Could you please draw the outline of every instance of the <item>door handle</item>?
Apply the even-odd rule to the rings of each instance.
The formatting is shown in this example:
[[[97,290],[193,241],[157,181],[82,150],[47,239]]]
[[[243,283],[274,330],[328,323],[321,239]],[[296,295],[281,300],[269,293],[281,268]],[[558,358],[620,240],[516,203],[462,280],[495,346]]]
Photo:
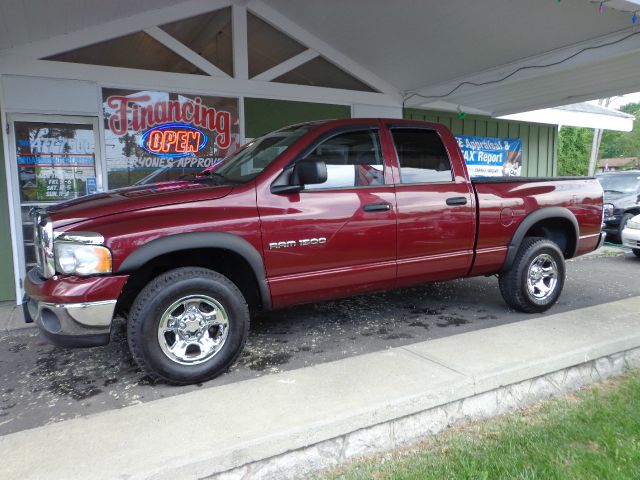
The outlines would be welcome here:
[[[465,197],[451,197],[446,200],[446,204],[450,206],[465,205],[467,204],[467,198]]]
[[[391,209],[391,205],[389,203],[385,202],[382,202],[378,203],[370,203],[363,206],[363,211],[368,212],[389,211]]]

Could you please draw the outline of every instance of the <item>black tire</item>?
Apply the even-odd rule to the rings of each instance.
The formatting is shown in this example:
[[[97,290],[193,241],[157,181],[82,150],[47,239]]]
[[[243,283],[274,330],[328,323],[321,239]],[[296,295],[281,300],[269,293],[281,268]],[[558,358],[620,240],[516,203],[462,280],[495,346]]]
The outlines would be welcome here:
[[[131,354],[144,373],[156,380],[174,384],[183,385],[202,382],[214,378],[227,370],[239,356],[244,346],[249,330],[249,312],[247,304],[240,290],[226,277],[216,272],[202,268],[191,267],[172,270],[160,275],[146,285],[135,300],[131,308],[128,320],[128,341]],[[221,308],[215,311],[215,317],[222,312],[226,322],[226,328],[215,327],[220,337],[211,337],[218,340],[223,339],[221,332],[225,331],[226,335],[216,353],[210,352],[211,357],[203,357],[202,363],[192,364],[184,364],[172,358],[163,349],[167,350],[167,345],[162,346],[159,331],[162,318],[175,318],[167,316],[175,304],[191,296],[195,298],[208,298],[214,300]],[[209,335],[211,330],[202,330],[204,335]],[[177,332],[173,338],[177,342],[179,338]],[[190,346],[184,353],[186,358]],[[196,321],[191,322],[197,328]]]
[[[548,310],[558,299],[563,289],[565,278],[565,265],[563,253],[554,242],[540,237],[528,237],[522,243],[511,268],[499,275],[499,283],[500,291],[506,303],[514,309],[527,313],[538,313]],[[535,291],[531,292],[529,286],[529,273],[535,261],[542,261],[548,257],[554,260],[557,272],[556,279],[552,289],[542,298],[536,298]],[[540,296],[543,292],[538,290]],[[552,266],[551,262],[545,262],[547,263]]]
[[[637,257],[640,258],[640,249],[632,249],[633,254]]]
[[[630,219],[634,217],[634,215],[629,213],[625,213],[621,218],[618,228],[617,235],[617,240],[619,244],[622,244],[622,232],[626,226],[626,225]]]

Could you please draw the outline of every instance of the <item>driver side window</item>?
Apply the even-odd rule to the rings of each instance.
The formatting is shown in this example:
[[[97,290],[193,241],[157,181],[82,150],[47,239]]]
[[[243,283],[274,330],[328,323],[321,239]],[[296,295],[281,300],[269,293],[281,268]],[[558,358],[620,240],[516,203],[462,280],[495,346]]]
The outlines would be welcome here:
[[[305,186],[305,190],[357,187],[384,185],[384,164],[381,152],[378,131],[371,129],[359,131],[347,132],[334,136],[316,147],[307,157],[326,162],[327,168],[327,179],[324,183]]]

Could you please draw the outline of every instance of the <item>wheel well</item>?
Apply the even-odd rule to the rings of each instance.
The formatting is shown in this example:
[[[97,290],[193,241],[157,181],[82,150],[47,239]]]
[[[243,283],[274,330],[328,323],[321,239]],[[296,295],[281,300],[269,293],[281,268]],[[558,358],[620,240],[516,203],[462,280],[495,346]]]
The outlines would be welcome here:
[[[634,215],[636,215],[640,214],[640,209],[638,208],[632,208],[627,210],[623,213],[627,214],[626,213]]]
[[[262,303],[259,287],[254,271],[246,260],[240,255],[230,250],[218,248],[200,248],[169,252],[154,258],[135,270],[130,276],[121,294],[116,307],[116,312],[126,315],[136,297],[146,284],[164,272],[181,267],[201,267],[213,270],[229,278],[240,290],[251,308],[260,308]]]
[[[563,253],[566,258],[571,258],[575,253],[577,239],[574,232],[574,226],[569,220],[561,218],[551,218],[542,220],[534,224],[526,233],[524,238],[531,237],[542,237],[547,239],[556,243]]]

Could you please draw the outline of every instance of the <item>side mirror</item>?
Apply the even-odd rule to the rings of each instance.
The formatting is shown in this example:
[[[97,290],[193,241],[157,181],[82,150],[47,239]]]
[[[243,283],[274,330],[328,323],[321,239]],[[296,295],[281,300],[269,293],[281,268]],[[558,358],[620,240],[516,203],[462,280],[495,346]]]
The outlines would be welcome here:
[[[294,167],[291,177],[291,184],[301,185],[302,186],[312,184],[320,184],[327,181],[327,167],[325,162],[321,160],[311,158],[307,158],[297,163]]]
[[[316,184],[320,184],[327,181],[327,167],[325,162],[316,158],[309,157],[300,161],[295,164],[287,182],[283,184],[283,180],[288,177],[281,177],[281,180],[277,180],[271,187],[271,192],[275,194],[282,194],[298,192],[304,188],[304,185]]]

